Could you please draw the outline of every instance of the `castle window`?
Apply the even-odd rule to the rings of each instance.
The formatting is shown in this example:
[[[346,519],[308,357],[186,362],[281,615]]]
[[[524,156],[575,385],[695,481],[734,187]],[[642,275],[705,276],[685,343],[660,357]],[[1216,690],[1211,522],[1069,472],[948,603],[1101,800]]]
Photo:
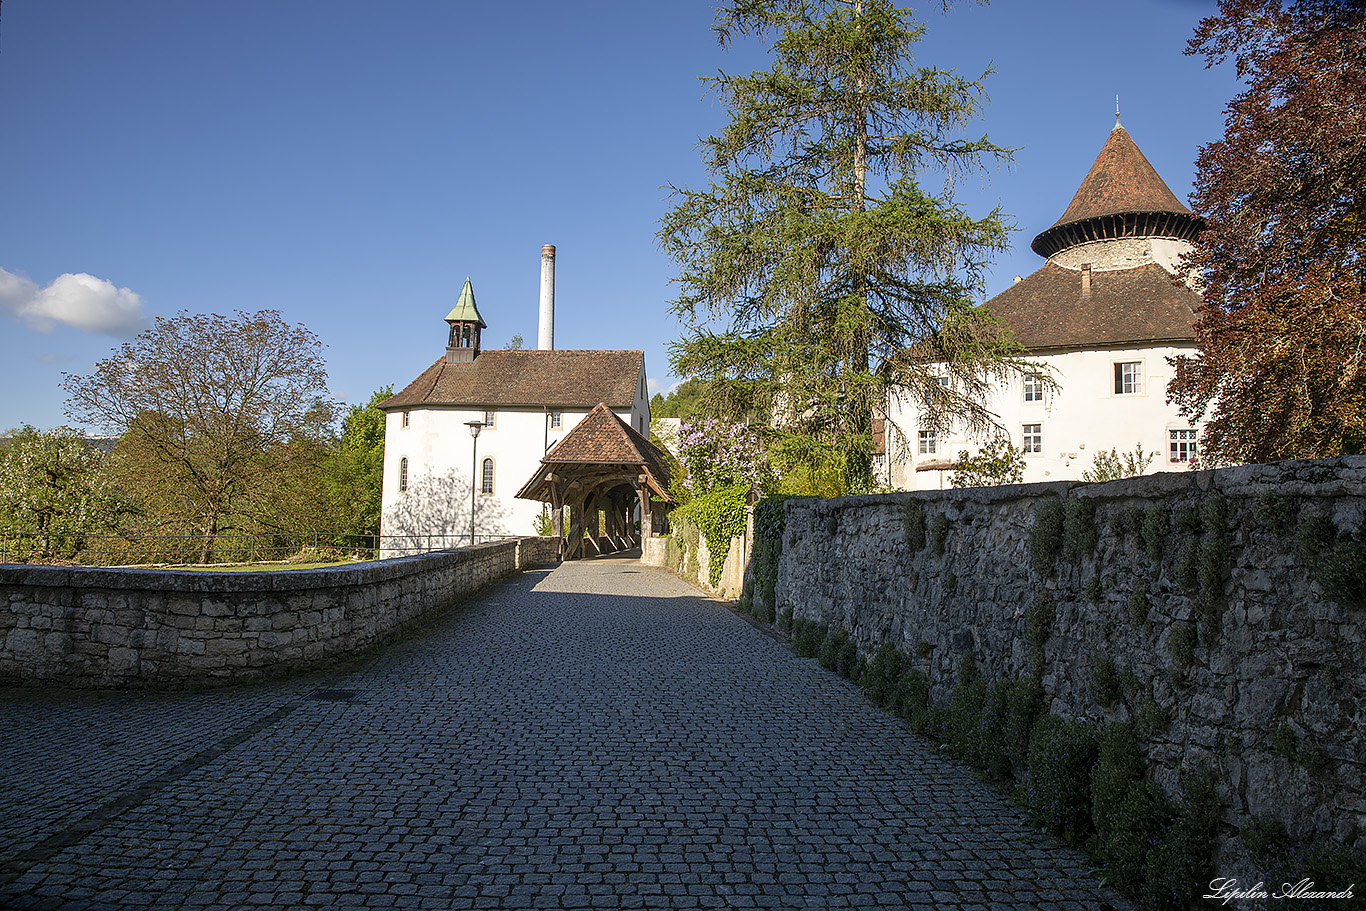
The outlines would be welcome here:
[[[1043,379],[1036,375],[1026,375],[1023,379],[1023,399],[1025,403],[1038,402],[1044,401],[1044,388]]]
[[[407,457],[400,458],[399,469],[399,473],[398,488],[399,492],[406,492],[408,489],[408,479],[409,463]]]
[[[1027,453],[1043,453],[1042,430],[1042,424],[1022,424],[1022,452]]]
[[[1114,394],[1119,395],[1138,394],[1142,393],[1142,362],[1115,362],[1114,367]]]
[[[482,494],[491,495],[494,491],[494,461],[490,458],[485,458],[482,463],[480,491]]]
[[[1192,429],[1174,429],[1169,431],[1169,455],[1171,463],[1188,463],[1194,461],[1197,456],[1197,448],[1196,431]]]

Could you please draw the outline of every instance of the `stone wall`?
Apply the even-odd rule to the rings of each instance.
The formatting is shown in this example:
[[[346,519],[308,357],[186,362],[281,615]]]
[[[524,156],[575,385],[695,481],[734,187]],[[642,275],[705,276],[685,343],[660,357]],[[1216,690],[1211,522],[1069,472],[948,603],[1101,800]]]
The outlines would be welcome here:
[[[866,656],[884,642],[920,659],[941,700],[947,697],[965,655],[992,678],[1040,673],[1053,714],[1096,722],[1131,719],[1142,713],[1165,720],[1145,743],[1150,773],[1171,796],[1183,769],[1213,769],[1224,808],[1222,870],[1244,864],[1232,836],[1249,815],[1275,816],[1298,839],[1325,836],[1366,847],[1366,661],[1366,456],[1159,475],[1095,485],[1060,483],[788,502],[774,591],[775,609],[848,630]],[[1045,637],[1040,665],[1031,641],[1031,617]]]
[[[752,535],[732,539],[718,582],[714,587],[709,578],[710,550],[705,539],[700,535],[693,541],[680,535],[650,536],[642,541],[642,564],[669,569],[708,594],[723,600],[738,600],[742,594]],[[752,527],[752,515],[749,520]]]
[[[519,570],[555,562],[557,542],[552,538],[525,538],[462,549],[333,568],[233,573],[164,570],[0,565],[0,685],[125,686],[176,686],[194,683],[231,683],[321,667],[425,622],[483,588]]]

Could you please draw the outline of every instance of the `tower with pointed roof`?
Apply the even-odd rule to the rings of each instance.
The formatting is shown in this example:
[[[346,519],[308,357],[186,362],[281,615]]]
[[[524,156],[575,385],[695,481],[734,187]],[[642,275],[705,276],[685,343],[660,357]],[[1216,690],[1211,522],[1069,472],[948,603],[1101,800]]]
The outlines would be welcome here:
[[[481,330],[487,327],[477,307],[470,279],[468,275],[455,305],[445,318],[449,328],[446,356],[446,364],[471,363],[479,355]]]
[[[1013,446],[1025,452],[1025,482],[1078,479],[1093,465],[1097,453],[1142,451],[1154,454],[1148,472],[1188,467],[1197,459],[1197,431],[1165,400],[1166,385],[1174,372],[1166,358],[1193,351],[1198,292],[1180,280],[1180,260],[1200,230],[1202,221],[1182,204],[1145,157],[1117,118],[1102,148],[1061,217],[1035,237],[1030,248],[1046,260],[1040,268],[989,300],[986,305],[1013,333],[1056,386],[1032,377],[1018,378],[995,389],[990,402]],[[973,451],[985,441],[921,428],[915,409],[904,402],[890,402],[887,426],[890,484],[911,489],[947,487],[953,462],[960,451]]]

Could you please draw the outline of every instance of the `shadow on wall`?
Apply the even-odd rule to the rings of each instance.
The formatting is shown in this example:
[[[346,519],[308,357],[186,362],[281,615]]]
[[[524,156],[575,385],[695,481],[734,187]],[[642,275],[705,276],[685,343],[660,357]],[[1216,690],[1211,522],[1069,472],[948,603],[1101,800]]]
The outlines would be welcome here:
[[[471,480],[455,469],[442,475],[422,475],[413,480],[407,492],[397,497],[382,516],[382,534],[384,538],[410,536],[445,536],[452,539],[470,534]],[[476,537],[510,535],[508,511],[499,497],[481,495],[476,498],[475,529]]]

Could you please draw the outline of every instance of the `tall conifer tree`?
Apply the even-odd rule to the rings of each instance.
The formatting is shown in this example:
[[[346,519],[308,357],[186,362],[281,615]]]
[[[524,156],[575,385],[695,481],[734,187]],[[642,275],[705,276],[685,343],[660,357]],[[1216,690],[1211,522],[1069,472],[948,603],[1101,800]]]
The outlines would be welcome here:
[[[892,395],[903,396],[941,427],[951,419],[975,432],[987,431],[995,422],[982,403],[989,385],[1025,365],[1011,335],[974,302],[988,257],[1007,246],[1008,225],[999,208],[975,218],[952,199],[954,182],[1010,160],[1010,150],[964,134],[985,103],[982,84],[915,61],[912,52],[926,28],[887,0],[733,0],[718,11],[716,32],[723,47],[743,36],[773,37],[773,66],[747,75],[720,75],[707,81],[730,112],[725,131],[703,142],[712,184],[701,190],[673,188],[675,207],[663,218],[659,241],[680,266],[675,312],[685,325],[685,337],[672,347],[676,372],[708,382],[708,408],[722,418],[742,416],[770,424],[773,453],[780,466],[813,469],[837,465],[851,490],[869,485],[872,417]]]

